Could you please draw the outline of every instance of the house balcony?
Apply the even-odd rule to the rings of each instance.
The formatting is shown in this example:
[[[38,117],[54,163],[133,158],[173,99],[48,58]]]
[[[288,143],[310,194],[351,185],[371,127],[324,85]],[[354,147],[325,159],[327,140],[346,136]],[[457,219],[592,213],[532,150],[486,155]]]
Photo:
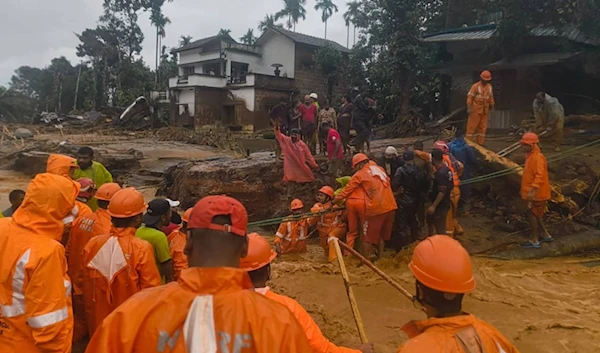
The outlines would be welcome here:
[[[205,87],[222,88],[226,87],[227,83],[227,78],[220,76],[210,75],[194,73],[194,74],[185,75],[183,76],[173,77],[169,79],[169,88],[174,89],[174,88],[195,87]]]

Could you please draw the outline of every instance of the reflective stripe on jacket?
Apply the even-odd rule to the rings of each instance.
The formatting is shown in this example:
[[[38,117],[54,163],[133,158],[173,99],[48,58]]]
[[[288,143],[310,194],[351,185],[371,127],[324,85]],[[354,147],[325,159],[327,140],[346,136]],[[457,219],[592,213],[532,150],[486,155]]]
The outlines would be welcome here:
[[[473,84],[467,95],[467,106],[471,107],[471,112],[476,114],[487,115],[491,106],[494,106],[495,104],[493,93],[493,88],[491,84],[485,84],[478,82]]]
[[[153,352],[186,353],[190,352],[247,353],[272,352],[301,353],[312,352],[301,326],[287,308],[251,290],[253,286],[247,273],[243,270],[231,268],[190,268],[182,271],[179,281],[140,292],[122,305],[106,318],[89,343],[86,353],[120,352],[118,353]]]
[[[92,238],[84,248],[82,259],[84,264],[83,275],[83,297],[90,337],[105,317],[134,294],[144,289],[161,285],[161,278],[155,263],[152,246],[147,242],[135,237],[136,228],[116,228],[112,227],[110,234],[100,235]]]
[[[60,243],[64,230],[63,220],[71,214],[79,188],[78,184],[61,176],[44,173],[38,175],[31,181],[21,207],[9,218],[0,219],[0,331],[0,352],[25,352],[29,353],[54,352],[70,352],[73,332],[73,320],[71,298],[71,283],[67,274],[67,267],[64,248]]]
[[[274,242],[275,244],[279,243],[280,245],[282,254],[296,252],[303,252],[307,251],[306,241],[308,238],[308,228],[311,224],[309,219],[302,219],[295,221],[290,221],[284,220],[279,227]]]

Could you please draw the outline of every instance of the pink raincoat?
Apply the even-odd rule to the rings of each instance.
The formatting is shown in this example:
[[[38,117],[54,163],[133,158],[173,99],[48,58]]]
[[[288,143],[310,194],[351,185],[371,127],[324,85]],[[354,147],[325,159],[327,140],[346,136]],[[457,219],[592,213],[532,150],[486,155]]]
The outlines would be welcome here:
[[[307,145],[302,141],[293,142],[291,137],[283,135],[278,129],[276,132],[276,137],[281,147],[282,152],[284,156],[284,176],[283,181],[290,182],[296,182],[300,183],[313,182],[315,179],[310,167],[319,168]]]

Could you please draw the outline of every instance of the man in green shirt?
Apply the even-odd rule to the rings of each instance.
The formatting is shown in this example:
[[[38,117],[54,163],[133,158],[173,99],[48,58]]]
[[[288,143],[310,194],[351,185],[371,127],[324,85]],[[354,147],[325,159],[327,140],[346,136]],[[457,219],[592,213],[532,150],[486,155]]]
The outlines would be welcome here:
[[[81,147],[77,153],[77,163],[79,168],[75,172],[73,178],[75,180],[82,178],[88,178],[93,180],[97,188],[101,187],[104,184],[113,182],[113,178],[110,172],[100,163],[96,161],[93,161],[94,152],[92,148],[88,147]],[[98,208],[97,201],[95,198],[91,198],[86,204],[94,211]]]
[[[159,229],[169,224],[171,217],[171,208],[169,202],[164,199],[155,199],[148,203],[147,211],[143,218],[143,226],[136,231],[136,237],[148,241],[152,246],[154,250],[155,261],[163,279],[164,284],[174,281],[173,268],[167,236]]]

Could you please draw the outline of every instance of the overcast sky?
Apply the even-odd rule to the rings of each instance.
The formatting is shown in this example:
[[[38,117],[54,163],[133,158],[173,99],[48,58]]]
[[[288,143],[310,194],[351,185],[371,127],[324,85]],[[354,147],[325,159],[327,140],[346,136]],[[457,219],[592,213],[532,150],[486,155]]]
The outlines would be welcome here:
[[[46,67],[54,57],[65,56],[74,65],[81,59],[76,56],[76,47],[79,41],[73,33],[81,33],[85,28],[94,28],[102,10],[102,0],[19,0],[7,2],[0,13],[0,85],[6,85],[17,67],[25,65],[36,67]],[[188,35],[198,39],[216,34],[220,28],[232,29],[232,36],[237,40],[250,28],[254,29],[255,35],[260,35],[256,25],[267,13],[271,14],[277,12],[283,5],[283,0],[174,0],[164,5],[164,12],[171,22],[166,28],[166,37],[162,43],[170,47],[176,46],[181,35]],[[321,21],[321,13],[314,10],[315,0],[307,0],[307,19],[299,23],[296,28],[298,32],[320,37],[324,37],[324,25]],[[346,10],[346,0],[334,0],[339,9],[329,21],[327,38],[346,46],[346,29],[343,19],[343,14]],[[145,36],[142,55],[147,65],[154,68],[155,32],[148,21],[149,13],[141,13],[139,23]]]

